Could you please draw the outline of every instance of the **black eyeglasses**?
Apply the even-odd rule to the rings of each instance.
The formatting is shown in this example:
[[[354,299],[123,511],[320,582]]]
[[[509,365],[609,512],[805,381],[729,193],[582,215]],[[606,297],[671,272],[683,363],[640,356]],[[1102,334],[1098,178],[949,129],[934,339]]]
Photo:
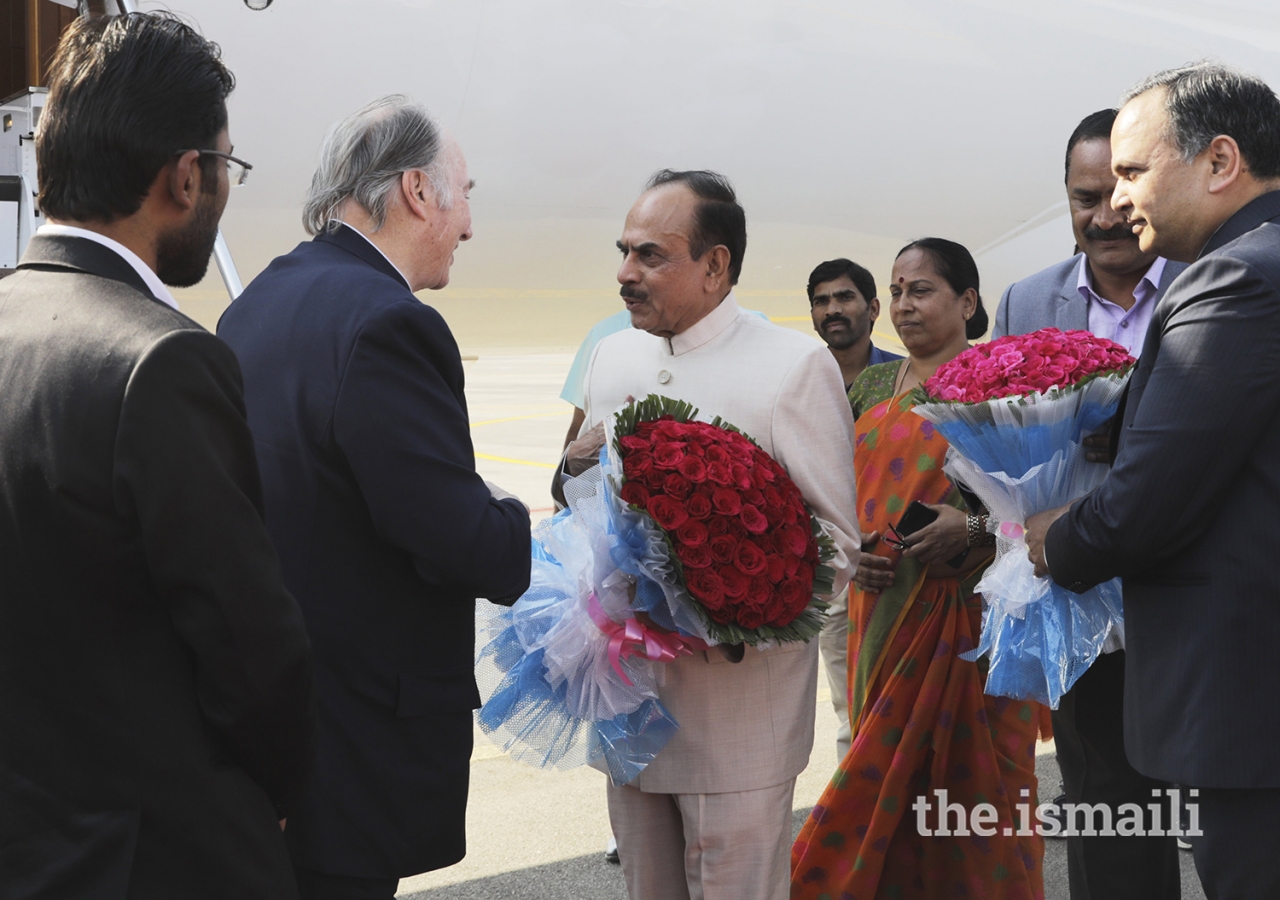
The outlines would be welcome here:
[[[196,152],[202,155],[210,155],[226,159],[229,182],[231,186],[238,186],[244,184],[248,177],[248,173],[254,166],[227,153],[214,150],[195,149]],[[192,150],[178,150],[174,155],[181,155]]]
[[[882,540],[892,548],[898,551],[903,551],[912,545],[901,535],[893,525],[888,525],[885,530]]]

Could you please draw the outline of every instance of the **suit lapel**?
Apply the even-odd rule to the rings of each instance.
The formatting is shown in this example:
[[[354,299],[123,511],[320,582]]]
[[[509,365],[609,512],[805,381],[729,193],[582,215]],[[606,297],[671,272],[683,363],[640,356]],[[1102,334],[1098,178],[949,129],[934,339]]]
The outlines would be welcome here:
[[[1069,269],[1056,304],[1054,326],[1063,331],[1088,329],[1088,303],[1081,295],[1078,286],[1078,274],[1080,262]],[[1081,255],[1076,259],[1083,260]]]
[[[99,243],[85,238],[63,235],[36,235],[32,236],[18,269],[57,268],[74,270],[124,283],[155,302],[163,302],[154,296],[137,272],[126,260],[113,250]]]

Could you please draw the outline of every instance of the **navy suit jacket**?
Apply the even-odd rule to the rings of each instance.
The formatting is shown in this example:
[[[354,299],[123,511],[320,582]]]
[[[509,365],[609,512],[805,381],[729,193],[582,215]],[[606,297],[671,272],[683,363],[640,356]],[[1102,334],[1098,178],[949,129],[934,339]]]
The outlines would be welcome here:
[[[1129,761],[1145,775],[1190,786],[1226,788],[1280,787],[1274,752],[1280,740],[1280,680],[1275,659],[1280,642],[1280,342],[1280,190],[1257,198],[1224,223],[1196,260],[1175,282],[1156,309],[1121,415],[1116,458],[1107,479],[1050,528],[1045,547],[1055,581],[1077,591],[1119,575],[1123,580],[1126,619],[1125,742]]]
[[[1088,330],[1088,303],[1078,289],[1078,269],[1082,254],[1077,254],[1067,260],[1052,266],[1007,287],[998,306],[991,335],[993,339],[1012,334],[1024,334],[1048,327],[1055,327],[1061,330]],[[1185,263],[1166,261],[1155,300],[1157,304],[1177,276],[1188,267]]]
[[[299,601],[314,645],[320,724],[317,771],[285,833],[296,863],[319,871],[363,877],[399,877],[452,864],[465,854],[464,823],[473,710],[480,704],[473,674],[475,597],[511,603],[527,589],[530,575],[530,521],[526,510],[517,500],[494,501],[474,467],[459,351],[443,318],[416,298],[395,268],[363,237],[342,225],[274,261],[225,312],[217,331],[238,356],[244,376],[246,404],[262,473],[268,530],[280,554],[286,583]]]

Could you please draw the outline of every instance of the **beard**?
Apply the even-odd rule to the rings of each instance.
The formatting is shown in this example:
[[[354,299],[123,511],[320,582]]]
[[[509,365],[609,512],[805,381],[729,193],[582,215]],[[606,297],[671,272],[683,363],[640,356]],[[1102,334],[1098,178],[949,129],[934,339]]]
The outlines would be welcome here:
[[[175,287],[188,287],[198,284],[206,274],[217,236],[220,216],[216,194],[202,194],[190,222],[161,235],[157,242],[156,274],[164,284]]]

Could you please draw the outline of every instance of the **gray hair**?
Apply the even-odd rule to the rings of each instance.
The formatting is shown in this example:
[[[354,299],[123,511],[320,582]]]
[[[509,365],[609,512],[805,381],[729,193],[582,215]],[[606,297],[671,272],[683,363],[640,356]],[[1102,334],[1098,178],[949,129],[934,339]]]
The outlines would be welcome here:
[[[1122,97],[1121,106],[1142,94],[1161,87],[1166,91],[1164,107],[1168,118],[1167,138],[1178,151],[1183,161],[1189,163],[1207,148],[1216,136],[1225,135],[1235,139],[1248,170],[1256,179],[1280,178],[1280,100],[1269,86],[1259,78],[1210,60],[1204,60],[1156,73],[1137,84]]]
[[[371,216],[376,231],[385,225],[389,204],[404,172],[421,169],[427,177],[440,209],[449,209],[454,201],[449,169],[450,154],[446,149],[443,131],[422,106],[405,95],[395,94],[379,98],[331,127],[326,134],[304,206],[303,225],[311,235],[328,229],[348,200],[353,200]]]

